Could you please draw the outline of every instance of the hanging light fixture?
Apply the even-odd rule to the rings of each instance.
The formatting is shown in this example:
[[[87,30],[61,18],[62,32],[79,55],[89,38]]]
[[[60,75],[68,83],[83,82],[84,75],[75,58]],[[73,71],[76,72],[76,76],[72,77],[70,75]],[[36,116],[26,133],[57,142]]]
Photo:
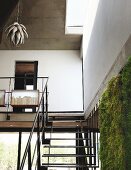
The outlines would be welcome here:
[[[5,29],[5,32],[7,32],[7,38],[9,38],[12,44],[17,46],[21,44],[24,44],[25,38],[25,37],[28,38],[28,34],[26,30],[26,27],[22,24],[20,23],[19,25],[20,10],[20,0],[19,0],[18,5],[17,15],[16,22],[15,22],[9,26]]]

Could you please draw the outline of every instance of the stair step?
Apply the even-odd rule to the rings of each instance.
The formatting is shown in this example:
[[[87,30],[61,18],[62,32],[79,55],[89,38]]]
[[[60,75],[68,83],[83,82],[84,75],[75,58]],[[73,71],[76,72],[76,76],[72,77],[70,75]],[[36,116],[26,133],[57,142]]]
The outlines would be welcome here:
[[[48,117],[48,121],[76,121],[85,120],[84,117],[85,116],[58,116],[60,117],[56,116],[55,117],[51,116],[53,117]]]
[[[61,145],[62,146],[53,145],[55,146],[51,145],[53,146],[46,145],[42,147],[47,148],[94,148],[91,146],[63,146]]]
[[[63,131],[56,131],[58,132],[52,131],[51,130],[49,131],[44,132],[48,134],[53,133],[57,133],[61,134],[66,133],[72,133],[77,134],[86,133],[88,132],[80,131],[82,132],[76,131],[70,131],[72,132],[68,131],[70,132],[66,131],[67,132]],[[54,129],[53,128],[53,130],[54,130]],[[59,130],[59,129],[58,128],[58,130]]]
[[[95,157],[97,155],[89,154],[79,155],[77,154],[43,154],[42,157]]]
[[[75,127],[81,127],[82,123],[81,125],[81,121],[66,121],[64,122],[57,121],[53,122],[49,122],[53,124],[51,126],[48,122],[46,126],[48,127],[52,127],[50,128],[55,127],[61,127],[61,128],[65,127],[68,128],[66,127],[75,128],[73,127],[77,128]]]
[[[45,140],[91,140],[88,138],[45,138]]]
[[[64,112],[48,112],[48,116],[51,117],[74,117],[77,116],[77,117],[81,116],[79,117],[84,116],[84,111],[74,111],[76,112],[72,111],[74,112],[68,111],[69,112],[66,111]]]
[[[52,127],[48,126],[50,127],[45,127],[45,132],[49,132],[54,133],[59,132],[72,133],[78,133],[76,132],[81,133],[87,133],[88,131],[89,130],[85,128],[80,130],[79,132],[79,129],[76,127],[73,128],[73,127],[64,126],[66,127],[62,126],[64,127],[58,126]]]
[[[98,166],[94,165],[84,164],[84,165],[70,164],[66,164],[68,163],[64,164],[65,163],[61,164],[57,163],[59,164],[56,163],[52,163],[46,164],[47,163],[42,163],[42,166],[49,167],[65,167],[72,168],[79,167],[83,168],[81,167],[94,168],[98,168]]]

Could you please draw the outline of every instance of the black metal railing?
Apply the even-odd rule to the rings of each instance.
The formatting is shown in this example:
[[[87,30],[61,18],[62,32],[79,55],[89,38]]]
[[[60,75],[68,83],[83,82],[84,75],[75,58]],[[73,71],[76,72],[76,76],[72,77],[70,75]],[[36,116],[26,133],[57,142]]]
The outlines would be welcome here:
[[[4,102],[3,106],[0,106],[0,113],[8,113],[6,114],[14,113],[15,111],[14,107],[11,105],[11,101],[12,91],[15,90],[29,90],[25,87],[32,84],[32,89],[30,90],[36,90],[36,88],[39,92],[39,94],[40,98],[41,98],[43,91],[44,88],[47,80],[49,78],[47,77],[36,77],[38,78],[32,77],[21,77],[23,76],[17,77],[18,76],[14,77],[0,77],[0,91],[2,91],[3,90],[5,94],[4,101]],[[21,109],[21,113],[24,112],[25,112],[24,109]],[[41,103],[41,107],[40,108],[42,112],[42,107],[43,103]],[[48,95],[48,91],[47,94],[45,95]],[[18,84],[18,85],[15,84],[19,83]],[[45,103],[46,105],[48,104],[46,103]],[[23,85],[20,84],[22,83]],[[33,108],[32,111],[33,113]],[[18,110],[17,108],[16,110]],[[28,112],[27,110],[26,112]],[[20,86],[22,87],[19,87]],[[37,107],[36,108],[37,110]]]
[[[37,151],[36,165],[37,169],[40,169],[41,162],[40,155],[40,146],[41,142],[40,137],[42,132],[44,128],[44,124],[46,123],[45,117],[47,118],[48,114],[47,116],[48,110],[48,91],[47,87],[48,81],[48,77],[47,80],[43,89],[42,94],[37,111],[33,123],[30,134],[29,135],[29,136],[25,149],[22,160],[21,161],[19,168],[19,170],[23,170],[27,156],[28,156],[28,170],[32,170],[31,169],[33,165],[35,154],[37,149]],[[32,160],[31,157],[31,151],[30,149],[32,137],[35,129],[37,129],[37,137],[36,142],[33,153]],[[42,105],[42,113],[41,115],[40,108]],[[46,105],[44,104],[45,102],[46,104]]]

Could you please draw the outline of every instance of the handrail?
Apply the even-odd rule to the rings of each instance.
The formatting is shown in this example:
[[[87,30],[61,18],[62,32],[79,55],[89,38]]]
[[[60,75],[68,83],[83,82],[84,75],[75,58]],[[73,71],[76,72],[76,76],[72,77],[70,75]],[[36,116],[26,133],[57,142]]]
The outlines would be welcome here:
[[[5,77],[0,77],[0,79],[9,79],[22,78],[33,78],[31,77],[25,76],[27,77],[23,76],[19,77],[18,76],[12,77],[7,77],[9,76]],[[44,78],[48,79],[50,77],[35,77],[38,78]]]
[[[42,103],[44,98],[44,94],[46,90],[48,81],[48,77],[44,88],[43,91],[40,102],[39,103],[38,109],[37,110],[36,115],[34,119],[33,126],[32,124],[31,132],[30,132],[26,147],[24,153],[21,163],[19,170],[23,170],[23,169],[27,155],[28,151],[31,141],[32,137],[35,127],[35,126],[37,122],[38,114],[39,116],[40,107]]]
[[[35,155],[35,152],[37,147],[38,137],[35,144],[35,145],[33,154],[31,162],[31,167],[33,164],[34,159]]]

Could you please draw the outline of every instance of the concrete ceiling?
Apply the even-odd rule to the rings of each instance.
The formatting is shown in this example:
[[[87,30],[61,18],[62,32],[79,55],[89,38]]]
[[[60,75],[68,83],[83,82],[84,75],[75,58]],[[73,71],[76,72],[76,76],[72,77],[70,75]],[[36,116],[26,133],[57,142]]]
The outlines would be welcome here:
[[[0,48],[2,50],[8,50],[12,49],[23,50],[76,50],[80,49],[81,43],[81,36],[79,35],[65,35],[65,22],[66,4],[66,0],[22,0],[22,2],[20,6],[20,17],[21,23],[25,25],[26,26],[29,37],[26,41],[25,39],[25,44],[18,47],[14,47],[9,41],[6,37],[5,33],[3,31],[2,43],[1,41]],[[7,22],[5,27],[6,27],[16,21],[17,9],[18,8],[16,8],[11,15]]]

